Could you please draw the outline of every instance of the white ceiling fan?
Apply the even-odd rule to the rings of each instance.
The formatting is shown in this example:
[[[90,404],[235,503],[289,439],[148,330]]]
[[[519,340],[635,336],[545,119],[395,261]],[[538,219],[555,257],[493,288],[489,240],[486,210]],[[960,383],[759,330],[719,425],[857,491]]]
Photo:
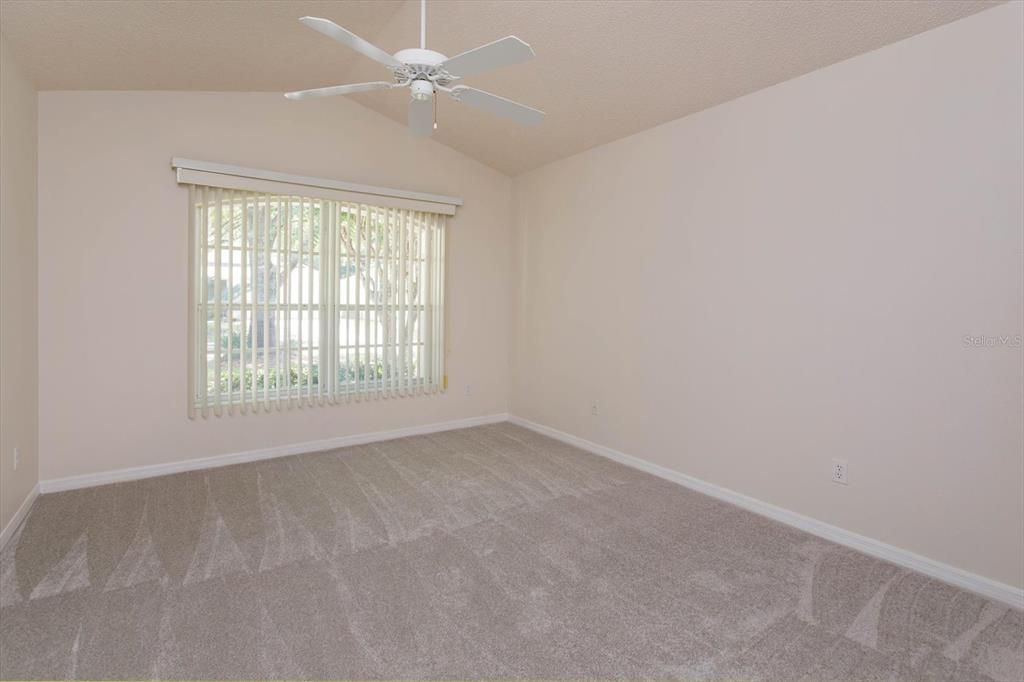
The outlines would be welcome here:
[[[514,36],[509,36],[449,58],[435,51],[426,49],[426,0],[421,0],[421,18],[420,47],[401,50],[392,55],[327,19],[307,16],[300,19],[303,24],[357,51],[390,69],[394,78],[393,82],[382,81],[332,86],[286,93],[285,97],[295,100],[409,87],[411,91],[408,119],[409,127],[416,135],[429,136],[436,127],[434,97],[439,90],[456,100],[525,125],[534,125],[543,120],[545,114],[541,111],[484,91],[455,83],[463,78],[496,68],[524,62],[535,56],[531,46]]]

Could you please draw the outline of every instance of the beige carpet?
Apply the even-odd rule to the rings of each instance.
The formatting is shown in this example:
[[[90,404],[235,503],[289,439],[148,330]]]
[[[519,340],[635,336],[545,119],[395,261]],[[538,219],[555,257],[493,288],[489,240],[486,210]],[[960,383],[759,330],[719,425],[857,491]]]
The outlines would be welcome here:
[[[0,558],[0,675],[5,678],[659,678],[1024,680],[1024,619],[1022,613],[830,543],[506,423],[339,450],[43,496]]]

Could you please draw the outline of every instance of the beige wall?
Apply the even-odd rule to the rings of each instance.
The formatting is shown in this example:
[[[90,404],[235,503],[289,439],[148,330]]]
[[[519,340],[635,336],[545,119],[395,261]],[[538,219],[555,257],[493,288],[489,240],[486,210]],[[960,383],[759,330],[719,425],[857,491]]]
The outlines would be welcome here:
[[[0,34],[0,528],[5,528],[38,481],[37,414],[37,244],[36,231],[37,141],[37,97],[34,87],[12,56],[4,38]],[[13,449],[18,447],[20,462],[16,472],[13,468]]]
[[[413,139],[404,127],[344,98],[296,103],[272,93],[42,92],[39,96],[39,210],[40,400],[41,479],[46,479],[156,464],[507,411],[508,384],[511,217],[511,179],[432,141]],[[410,398],[251,416],[190,421],[186,415],[187,192],[176,185],[169,163],[176,156],[464,197],[465,205],[448,224],[448,393],[439,397]]]
[[[515,414],[711,482],[1017,587],[1024,586],[1024,458],[1021,347],[965,347],[964,335],[1021,335],[1022,324],[1022,3],[1012,3],[537,170],[515,179],[517,232],[512,410]],[[833,457],[849,460],[849,487],[829,482]],[[590,401],[597,400],[600,416],[590,415]]]

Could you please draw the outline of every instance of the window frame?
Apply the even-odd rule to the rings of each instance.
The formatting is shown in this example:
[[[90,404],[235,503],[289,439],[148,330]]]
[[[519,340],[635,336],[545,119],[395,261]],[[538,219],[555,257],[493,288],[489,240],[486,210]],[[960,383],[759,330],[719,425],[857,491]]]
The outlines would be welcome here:
[[[239,407],[281,409],[282,403],[317,404],[343,402],[375,397],[443,392],[448,384],[444,374],[445,280],[445,223],[441,214],[429,214],[362,203],[356,204],[286,193],[253,193],[217,187],[190,185],[190,254],[189,313],[190,357],[189,416],[214,410],[218,416],[225,407],[232,413]],[[410,280],[415,269],[428,281],[417,281],[416,302],[408,304],[400,296],[402,314],[415,316],[417,330],[402,344],[416,369],[416,374],[409,374],[401,364],[405,376],[378,376],[382,356],[392,351],[397,342],[387,342],[388,334],[379,329],[362,341],[344,338],[349,332],[341,330],[350,315],[367,324],[372,317],[377,320],[388,308],[387,302],[325,302],[322,278],[340,276],[341,269],[337,261],[323,270],[325,228],[321,222],[320,243],[313,249],[313,207],[318,204],[322,213],[329,204],[334,214],[331,230],[349,229],[349,222],[355,221],[358,231],[363,229],[364,216],[386,216],[384,231],[393,231],[392,215],[401,216],[403,230],[416,230],[417,246],[422,250],[415,258],[390,252],[383,255],[372,255],[369,242],[347,256],[349,267],[353,259],[370,268],[386,263],[385,271],[407,268]],[[310,296],[308,301],[294,301],[285,284],[287,301],[259,301],[261,293],[254,289],[251,298],[234,299],[235,284],[243,289],[256,278],[256,258],[269,265],[273,259],[299,257],[299,280],[304,280],[306,269],[315,266],[303,264],[303,258],[320,259],[317,276],[318,296],[308,289],[300,292],[300,296]],[[259,310],[267,318],[275,320],[276,334],[291,326],[297,312],[299,325],[305,332],[312,326],[313,336],[299,339],[287,336],[284,343],[276,342],[274,363],[254,359],[266,356],[269,346],[255,347],[255,334],[246,328]],[[249,220],[242,220],[244,236],[239,244],[232,234],[227,244],[210,234],[210,216],[215,210],[223,230],[225,211],[233,222],[237,211],[245,215],[251,206],[255,212],[251,224],[256,239],[248,240]],[[310,210],[308,222],[310,247],[304,249],[305,235],[301,226],[297,249],[291,231],[294,204],[298,202],[300,214],[308,203]],[[277,224],[272,242],[277,242],[283,229],[288,234],[286,246],[266,246],[274,221],[270,212],[275,206],[278,212],[278,223],[283,206],[288,212],[285,228]],[[234,254],[241,253],[243,271],[251,267],[254,278],[236,277]],[[423,366],[431,341],[441,347],[434,350],[432,374],[428,377]],[[332,234],[331,258],[337,259],[341,253],[338,249],[342,240]],[[226,321],[228,344],[223,346],[225,324],[211,328],[216,315]],[[431,293],[437,299],[428,301],[419,286],[440,287]],[[340,376],[322,383],[325,363],[332,366],[327,370]],[[224,285],[230,287],[229,300],[216,300]],[[228,356],[226,376],[218,354],[225,351]],[[340,379],[341,372],[350,372],[353,364],[357,367],[352,379]],[[231,276],[225,278],[222,273],[226,251]],[[363,368],[372,363],[374,377],[369,377]],[[324,363],[324,348],[333,354],[333,359]],[[292,383],[292,372],[298,368],[298,382]],[[240,327],[237,344],[233,343],[235,329]],[[279,385],[282,371],[286,372],[284,385]],[[284,363],[279,359],[283,350],[288,356]],[[291,360],[291,354],[298,352],[299,362]],[[262,205],[266,216],[256,215]],[[355,276],[358,280],[361,266],[357,264]],[[235,376],[243,377],[236,389]],[[300,216],[299,225],[305,225],[306,218]],[[328,285],[340,290],[338,281]],[[217,356],[217,361],[210,363],[210,354]],[[257,386],[257,376],[262,378],[263,386]],[[255,245],[259,239],[265,240],[262,247]],[[366,222],[367,241],[371,227]],[[273,374],[273,386],[266,385]],[[424,329],[428,319],[432,328]],[[438,246],[429,246],[435,238]],[[307,362],[315,356],[315,365]],[[320,221],[328,220],[321,212]],[[226,377],[228,390],[223,390]],[[315,373],[316,382],[309,381]],[[229,204],[230,212],[222,207]]]

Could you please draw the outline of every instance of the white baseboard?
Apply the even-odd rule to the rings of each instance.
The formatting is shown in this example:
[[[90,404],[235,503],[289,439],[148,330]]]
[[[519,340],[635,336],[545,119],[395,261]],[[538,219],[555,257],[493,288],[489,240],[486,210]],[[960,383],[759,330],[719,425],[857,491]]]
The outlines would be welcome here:
[[[39,481],[38,492],[49,493],[89,487],[183,472],[217,467],[285,456],[333,449],[417,435],[433,433],[507,421],[509,415],[502,413],[424,425],[289,444],[267,448],[147,466],[134,467],[89,474]]]
[[[1024,609],[1024,590],[946,564],[710,483],[535,422],[508,414],[495,414],[418,426],[305,442],[189,460],[40,481],[0,534],[0,548],[11,538],[39,493],[56,492],[188,471],[205,469],[290,455],[299,454],[507,421],[670,481],[826,539],[1020,609]]]
[[[1024,609],[1024,589],[1017,588],[852,532],[728,489],[707,482],[558,430],[511,414],[508,421],[523,427],[708,495],[820,537],[986,597],[1019,609]]]
[[[40,485],[37,483],[23,501],[13,516],[0,533],[0,551],[14,535],[20,525],[24,520],[28,513],[33,503],[40,493]]]

